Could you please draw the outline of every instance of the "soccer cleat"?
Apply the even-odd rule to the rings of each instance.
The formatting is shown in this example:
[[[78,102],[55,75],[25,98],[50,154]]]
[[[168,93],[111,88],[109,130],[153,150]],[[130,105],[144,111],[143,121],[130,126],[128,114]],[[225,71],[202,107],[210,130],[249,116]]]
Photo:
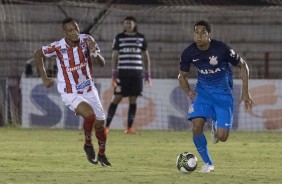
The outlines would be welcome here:
[[[123,132],[126,134],[133,135],[137,133],[132,129],[132,128],[128,128]]]
[[[214,145],[215,144],[219,142],[219,138],[216,137],[217,127],[216,128],[216,123],[214,122],[213,121],[211,130],[211,134],[213,141]]]
[[[101,164],[103,166],[107,167],[111,167],[111,163],[109,162],[107,157],[104,155],[99,155],[98,153],[98,160]]]
[[[105,133],[108,134],[110,130],[110,128],[109,127],[105,127]]]
[[[214,170],[214,166],[213,165],[205,164],[202,166],[202,170],[201,168],[200,172],[205,173],[213,172]]]
[[[87,158],[88,161],[93,164],[97,164],[98,162],[99,161],[95,160],[96,156],[95,157],[95,152],[93,146],[94,145],[89,146],[85,144],[84,145],[84,150],[86,154]]]

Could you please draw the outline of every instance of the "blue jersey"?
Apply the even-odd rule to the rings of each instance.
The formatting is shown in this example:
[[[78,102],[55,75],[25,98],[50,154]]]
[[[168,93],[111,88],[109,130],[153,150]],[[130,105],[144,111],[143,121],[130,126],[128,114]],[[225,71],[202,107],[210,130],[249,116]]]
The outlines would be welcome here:
[[[183,51],[181,55],[180,66],[180,70],[185,72],[189,72],[191,63],[198,69],[198,81],[196,87],[196,91],[201,91],[203,90],[209,93],[213,93],[222,94],[231,93],[233,84],[231,64],[235,66],[240,62],[241,57],[236,53],[228,46],[224,43],[220,41],[215,40],[211,40],[209,49],[204,51],[198,49],[195,42],[190,45]]]

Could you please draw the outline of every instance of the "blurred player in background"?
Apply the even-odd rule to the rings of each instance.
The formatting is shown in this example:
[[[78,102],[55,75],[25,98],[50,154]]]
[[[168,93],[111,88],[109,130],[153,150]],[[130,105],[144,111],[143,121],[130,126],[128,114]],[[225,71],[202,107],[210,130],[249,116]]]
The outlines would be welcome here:
[[[91,58],[101,66],[105,66],[105,59],[101,56],[99,47],[95,41],[90,35],[84,34],[79,34],[80,30],[76,21],[71,18],[65,18],[62,23],[62,27],[64,36],[61,40],[53,42],[51,44],[44,46],[40,49],[36,50],[34,55],[36,64],[43,82],[44,86],[48,88],[54,85],[55,81],[47,76],[45,68],[43,64],[43,57],[55,57],[58,69],[57,78],[57,88],[65,104],[78,115],[84,118],[83,126],[85,137],[84,149],[86,153],[88,161],[93,164],[100,162],[102,166],[111,166],[105,154],[106,143],[107,137],[104,129],[105,115],[96,89],[92,77],[92,62]],[[92,142],[92,131],[94,125],[96,138],[98,139],[99,150],[97,158],[96,157]]]
[[[204,124],[208,118],[213,120],[212,131],[214,144],[220,141],[225,142],[228,138],[230,129],[232,128],[233,116],[233,97],[232,92],[233,82],[231,65],[236,66],[241,70],[242,84],[241,101],[244,101],[245,107],[247,109],[251,109],[254,103],[249,93],[248,88],[249,71],[247,63],[236,53],[228,46],[224,43],[216,40],[211,39],[211,28],[208,22],[204,21],[199,21],[194,26],[194,42],[185,49],[182,53],[180,63],[180,70],[178,78],[181,87],[187,96],[192,100],[187,117],[193,124],[193,141],[200,155],[205,163],[200,172],[207,172],[214,171],[214,166],[209,154],[207,147],[207,141],[203,132]],[[195,89],[191,89],[188,80],[188,75],[191,63],[198,69],[198,79]]]
[[[123,23],[124,27],[124,31],[116,35],[113,42],[112,61],[112,83],[114,87],[114,95],[110,105],[108,111],[106,122],[106,132],[110,131],[109,130],[110,124],[115,114],[118,105],[121,101],[123,97],[129,97],[129,102],[128,119],[127,128],[125,131],[126,134],[135,134],[135,132],[132,128],[136,112],[137,106],[136,104],[137,98],[142,93],[143,87],[143,68],[145,68],[144,74],[145,76],[145,82],[149,85],[151,85],[150,64],[150,60],[149,53],[147,49],[147,43],[144,35],[138,32],[137,27],[137,23],[136,18],[132,16],[129,16],[124,19]]]

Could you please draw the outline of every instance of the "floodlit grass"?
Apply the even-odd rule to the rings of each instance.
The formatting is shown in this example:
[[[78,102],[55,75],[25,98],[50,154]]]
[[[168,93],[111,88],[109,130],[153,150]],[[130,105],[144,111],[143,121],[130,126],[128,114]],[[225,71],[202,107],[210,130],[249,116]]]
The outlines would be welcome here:
[[[139,131],[139,135],[124,135],[122,131],[110,131],[108,138],[107,156],[114,167],[106,168],[99,165],[92,165],[87,162],[83,148],[83,136],[82,131],[76,130],[40,129],[26,129],[1,127],[0,130],[0,184],[7,184],[84,184],[88,183],[131,184],[154,184],[197,183],[201,184],[218,183],[231,184],[240,183],[244,184],[257,183],[263,183],[267,184],[282,183],[282,133],[276,132],[232,132],[227,143],[212,144],[209,131],[205,132],[207,138],[209,143],[209,148],[215,167],[215,172],[203,174],[198,172],[202,164],[203,164],[193,144],[191,137],[191,132],[153,131]],[[183,174],[178,171],[175,165],[176,158],[178,154],[185,151],[189,151],[195,153],[199,160],[199,166],[196,171],[191,174]]]

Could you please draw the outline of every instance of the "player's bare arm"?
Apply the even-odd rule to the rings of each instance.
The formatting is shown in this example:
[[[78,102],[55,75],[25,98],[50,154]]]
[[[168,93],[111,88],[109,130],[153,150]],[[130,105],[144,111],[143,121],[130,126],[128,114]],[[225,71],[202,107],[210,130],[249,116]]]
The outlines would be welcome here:
[[[113,50],[112,53],[112,58],[111,62],[112,70],[117,70],[118,57],[119,55],[118,50]]]
[[[97,53],[97,57],[93,56],[94,60],[94,62],[98,63],[99,66],[104,67],[105,65],[105,60],[103,56],[99,53]]]
[[[86,39],[86,42],[90,52],[91,56],[93,56],[94,60],[94,62],[96,62],[99,66],[104,67],[105,63],[105,59],[104,58],[101,54],[97,52],[96,48],[96,44],[97,44],[93,38],[92,37],[88,37],[90,38]]]
[[[146,83],[150,86],[152,85],[151,77],[150,64],[151,63],[150,60],[149,52],[146,50],[147,51],[142,51],[142,53],[141,53],[144,66],[145,70],[145,79]]]
[[[119,55],[118,50],[113,50],[112,53],[111,65],[112,67],[112,86],[115,87],[117,86],[117,81],[116,81],[118,77],[117,65],[118,61],[118,57]]]
[[[178,78],[180,86],[185,93],[190,99],[194,99],[196,95],[196,92],[192,89],[191,89],[189,84],[188,81],[188,72],[185,72],[180,70],[179,73]]]
[[[49,88],[53,86],[55,82],[54,80],[48,77],[43,63],[44,62],[43,59],[44,56],[41,49],[39,49],[35,51],[34,54],[35,63],[38,69],[40,75],[42,79],[43,83],[45,87]]]
[[[242,82],[242,89],[240,102],[240,104],[243,100],[245,105],[246,110],[251,109],[254,104],[254,102],[248,90],[249,71],[249,69],[247,63],[241,58],[240,61],[237,66],[238,68],[239,66],[241,74]]]

